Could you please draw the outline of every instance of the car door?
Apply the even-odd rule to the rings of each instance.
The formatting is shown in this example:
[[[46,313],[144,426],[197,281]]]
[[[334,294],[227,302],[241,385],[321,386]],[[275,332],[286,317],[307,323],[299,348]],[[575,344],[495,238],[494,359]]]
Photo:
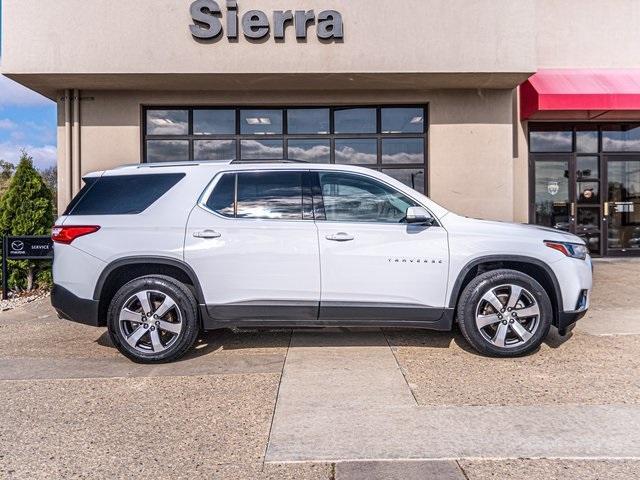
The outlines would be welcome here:
[[[210,315],[217,320],[235,321],[240,320],[316,320],[319,306],[320,282],[317,228],[313,221],[310,195],[303,194],[303,183],[308,175],[303,171],[269,171],[260,170],[220,173],[189,217],[186,233],[184,254],[186,262],[193,268],[199,279]]]
[[[318,171],[315,180],[314,197],[320,249],[321,271],[321,320],[362,320],[437,321],[444,311],[448,271],[448,241],[446,231],[436,222],[430,226],[404,223],[407,208],[421,205],[407,195],[378,179],[363,174],[335,171]]]

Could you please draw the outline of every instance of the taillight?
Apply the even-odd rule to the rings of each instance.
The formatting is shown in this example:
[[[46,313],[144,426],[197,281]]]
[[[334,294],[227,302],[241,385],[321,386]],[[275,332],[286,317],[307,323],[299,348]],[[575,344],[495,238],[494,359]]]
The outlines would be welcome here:
[[[100,226],[54,226],[52,230],[52,240],[57,243],[66,244],[70,244],[77,238],[97,232],[100,228]]]

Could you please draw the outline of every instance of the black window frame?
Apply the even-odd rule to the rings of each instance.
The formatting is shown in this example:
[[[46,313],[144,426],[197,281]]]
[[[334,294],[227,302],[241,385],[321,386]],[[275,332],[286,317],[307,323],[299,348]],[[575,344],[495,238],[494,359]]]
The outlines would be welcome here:
[[[423,169],[425,178],[423,194],[428,195],[430,174],[429,165],[430,156],[429,147],[429,104],[409,104],[345,105],[336,106],[324,105],[305,105],[293,106],[271,105],[246,105],[240,106],[218,105],[214,106],[200,105],[195,106],[175,105],[171,106],[161,105],[142,105],[141,110],[141,157],[143,163],[147,163],[147,140],[189,140],[188,158],[175,160],[194,161],[194,141],[203,140],[236,140],[236,161],[242,161],[241,152],[242,140],[283,140],[283,157],[263,160],[288,160],[289,140],[328,140],[330,147],[330,164],[335,164],[335,142],[340,139],[375,139],[377,147],[376,163],[366,164],[350,164],[379,171],[390,170]],[[149,110],[188,110],[189,126],[187,135],[147,135],[146,115]],[[194,134],[194,111],[198,110],[234,110],[236,114],[236,133],[232,135],[212,135]],[[261,135],[241,134],[241,110],[280,110],[283,115],[283,134]],[[329,134],[288,134],[288,111],[293,110],[306,110],[309,109],[329,109],[330,119]],[[382,147],[383,139],[414,138],[422,139],[424,143],[424,161],[420,163],[382,163]],[[388,108],[420,108],[424,112],[422,133],[382,133],[382,110]],[[335,111],[358,108],[372,108],[376,110],[376,133],[335,134]]]

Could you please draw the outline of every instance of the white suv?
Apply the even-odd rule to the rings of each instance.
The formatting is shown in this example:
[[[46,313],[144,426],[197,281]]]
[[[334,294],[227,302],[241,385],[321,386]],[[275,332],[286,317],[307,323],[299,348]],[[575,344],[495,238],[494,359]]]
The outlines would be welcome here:
[[[592,283],[591,261],[583,240],[558,230],[465,218],[449,212],[411,188],[381,173],[359,167],[281,162],[255,163],[214,162],[130,166],[88,175],[83,188],[54,227],[55,252],[52,303],[62,317],[96,326],[108,326],[112,341],[123,354],[137,362],[150,363],[177,360],[192,347],[200,331],[229,327],[357,326],[413,327],[449,331],[456,321],[470,344],[484,355],[513,356],[530,353],[541,344],[553,324],[564,334],[587,311]]]

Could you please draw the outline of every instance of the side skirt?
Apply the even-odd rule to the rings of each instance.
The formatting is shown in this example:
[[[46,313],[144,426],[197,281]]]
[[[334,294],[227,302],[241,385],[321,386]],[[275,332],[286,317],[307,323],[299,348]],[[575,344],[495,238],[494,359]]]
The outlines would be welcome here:
[[[360,304],[320,305],[316,303],[308,304],[301,303],[291,304],[252,304],[218,305],[199,305],[204,330],[236,327],[243,328],[344,327],[374,327],[419,328],[442,331],[448,331],[452,329],[454,318],[454,309],[410,306]]]

